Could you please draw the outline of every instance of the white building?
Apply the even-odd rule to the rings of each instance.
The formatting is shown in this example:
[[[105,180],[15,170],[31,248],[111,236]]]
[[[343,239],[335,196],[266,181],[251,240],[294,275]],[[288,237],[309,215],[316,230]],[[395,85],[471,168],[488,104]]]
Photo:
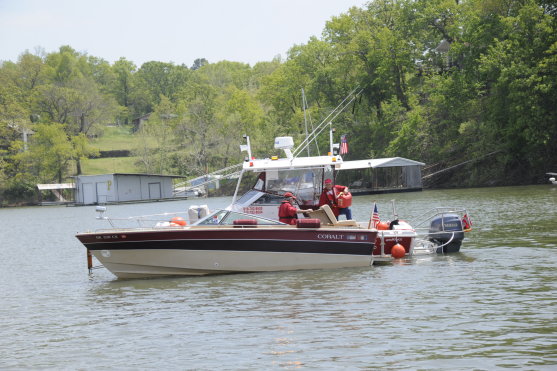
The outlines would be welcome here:
[[[172,175],[137,174],[119,173],[112,174],[88,175],[80,175],[75,177],[75,203],[79,205],[97,204],[168,199],[173,198],[173,179],[181,177]]]

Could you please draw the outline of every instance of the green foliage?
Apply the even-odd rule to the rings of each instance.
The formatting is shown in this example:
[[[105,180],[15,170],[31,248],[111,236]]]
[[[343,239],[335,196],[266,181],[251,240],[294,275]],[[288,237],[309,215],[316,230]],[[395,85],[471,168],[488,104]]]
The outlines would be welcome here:
[[[39,124],[35,126],[35,130],[29,150],[14,155],[15,159],[23,164],[29,174],[33,174],[42,183],[56,182],[61,184],[65,177],[68,166],[71,160],[77,156],[76,150],[75,150],[71,140],[69,140],[65,132],[64,125],[55,123],[50,124]]]
[[[124,58],[112,64],[65,46],[45,55],[22,54],[17,61],[0,64],[0,187],[14,197],[29,197],[32,182],[56,181],[80,172],[82,162],[86,173],[116,170],[117,165],[128,171],[199,175],[243,160],[238,148],[243,133],[251,136],[253,153],[259,156],[273,156],[272,138],[290,134],[298,144],[305,136],[305,126],[322,121],[354,87],[362,88],[362,93],[334,122],[338,135],[347,134],[350,142],[349,159],[388,156],[404,156],[443,168],[472,161],[460,174],[448,174],[436,184],[482,185],[535,182],[541,173],[557,170],[557,40],[555,7],[551,2],[531,0],[418,0],[375,0],[360,8],[354,7],[326,22],[322,35],[290,49],[286,60],[277,59],[253,65],[227,61],[211,63],[201,57],[190,67],[154,61],[138,66]],[[125,159],[88,159],[97,149],[134,149],[136,157]],[[106,126],[112,123],[133,124],[133,131]],[[326,136],[318,140],[321,154],[328,150]],[[23,142],[23,133],[31,133],[27,151]],[[139,124],[135,119],[150,113],[149,120]],[[302,88],[309,106],[302,107]]]
[[[140,164],[140,159],[137,157],[120,157],[116,158],[93,158],[82,161],[82,174],[86,175],[90,175],[110,173],[139,173],[144,171]]]
[[[138,97],[136,99],[143,99],[146,104],[144,113],[148,113],[153,109],[155,105],[159,104],[162,96],[166,97],[172,100],[175,99],[178,94],[190,78],[191,71],[185,66],[177,66],[171,63],[167,63],[152,61],[143,64],[137,72],[136,77],[137,89],[135,93]]]
[[[139,93],[137,90],[137,82],[134,74],[137,68],[134,63],[128,61],[124,58],[120,58],[112,67],[113,78],[110,85],[110,91],[113,95],[121,108],[119,117],[127,126],[133,119],[133,109],[135,101],[134,98]]]
[[[100,151],[119,150],[131,150],[133,146],[133,143],[136,138],[132,134],[132,130],[131,126],[105,126],[98,137],[90,140],[91,144]]]
[[[22,203],[20,202],[29,203],[35,201],[36,195],[36,189],[37,179],[28,173],[18,173],[13,177],[9,178],[0,183],[2,186],[0,189],[0,207],[9,205],[13,203]]]
[[[199,58],[195,60],[191,68],[191,70],[197,70],[205,65],[209,64],[209,62],[204,58]]]

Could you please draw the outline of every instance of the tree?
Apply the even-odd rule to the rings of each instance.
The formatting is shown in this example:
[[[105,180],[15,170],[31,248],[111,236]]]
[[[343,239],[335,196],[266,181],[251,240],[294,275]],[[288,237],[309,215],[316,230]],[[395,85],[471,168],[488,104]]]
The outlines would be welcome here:
[[[129,123],[130,119],[133,119],[132,114],[136,113],[132,106],[134,105],[134,96],[136,88],[135,76],[136,68],[135,64],[123,58],[121,58],[113,64],[112,69],[115,77],[112,83],[111,92],[120,106],[124,107],[123,115],[125,124]]]
[[[212,64],[208,64],[204,66],[196,72],[199,77],[204,79],[209,84],[215,87],[224,88],[229,87],[231,84],[240,89],[244,89],[248,88],[249,84],[251,71],[249,65],[244,63],[224,61]]]
[[[248,134],[252,139],[254,144],[251,150],[255,153],[262,149],[264,140],[269,131],[264,125],[264,112],[262,107],[255,97],[251,95],[246,91],[232,86],[225,91],[221,107],[216,114],[218,124],[216,133],[222,138],[222,142],[219,146],[218,156],[222,158],[221,167],[225,167],[235,162],[240,162],[240,154],[238,151],[238,145],[243,134]]]
[[[136,73],[138,93],[146,94],[147,100],[147,106],[143,107],[143,113],[147,113],[152,111],[155,105],[159,104],[162,96],[169,98],[171,101],[175,101],[180,91],[189,79],[192,72],[186,66],[177,66],[171,63],[167,63],[151,61],[144,63]]]
[[[216,133],[219,123],[217,119],[216,112],[218,105],[218,96],[217,89],[207,84],[203,83],[203,80],[191,81],[187,88],[183,92],[183,97],[180,103],[183,114],[177,126],[177,131],[182,150],[186,155],[187,163],[199,174],[203,174],[209,172],[209,165],[213,156],[213,151],[217,150],[220,143],[221,139]]]
[[[61,123],[66,131],[66,137],[71,143],[75,139],[76,143],[82,141],[78,138],[81,134],[91,136],[98,134],[101,130],[101,124],[112,121],[117,112],[117,107],[112,97],[102,91],[108,91],[108,84],[112,78],[110,66],[107,62],[99,58],[91,57],[77,52],[69,46],[62,46],[57,53],[49,53],[44,60],[28,55],[23,55],[20,59],[20,73],[17,80],[26,88],[24,96],[31,97],[24,104],[30,112],[41,114],[43,123]],[[78,175],[81,171],[80,160],[83,156],[75,156]],[[79,148],[85,148],[80,143]]]
[[[50,124],[37,124],[35,127],[35,133],[32,138],[28,151],[22,152],[14,156],[17,161],[21,161],[26,168],[28,172],[36,176],[39,182],[46,183],[56,181],[61,184],[67,174],[69,162],[74,158],[76,154],[71,142],[67,136],[63,125],[58,123]]]
[[[140,129],[140,134],[142,138],[140,148],[137,149],[143,165],[147,172],[162,174],[171,170],[171,165],[169,159],[170,154],[174,149],[171,138],[178,121],[179,117],[176,107],[167,97],[161,96],[160,103],[156,106],[154,111],[149,118]]]
[[[555,54],[557,47],[557,39],[555,35],[554,20],[532,1],[528,1],[525,5],[514,11],[514,15],[507,17],[503,20],[504,38],[494,40],[487,53],[480,58],[480,70],[485,82],[486,119],[491,127],[489,134],[491,138],[497,137],[504,145],[507,156],[506,171],[522,173],[530,169],[539,172],[547,171],[547,159],[555,156],[555,141],[557,134],[555,107],[557,103],[557,78],[554,72],[557,61]]]
[[[191,70],[197,70],[202,67],[210,63],[204,58],[198,58],[197,60],[196,58],[191,68]]]

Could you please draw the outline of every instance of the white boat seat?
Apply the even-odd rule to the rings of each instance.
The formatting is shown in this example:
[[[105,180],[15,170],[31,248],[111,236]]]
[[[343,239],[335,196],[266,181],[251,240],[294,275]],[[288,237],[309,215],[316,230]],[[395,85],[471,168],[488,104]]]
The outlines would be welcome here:
[[[340,221],[336,218],[329,205],[322,205],[318,210],[312,211],[309,214],[310,218],[315,218],[320,219],[322,224],[326,225],[341,226],[350,226],[359,227],[358,223],[354,220],[344,220]]]
[[[320,219],[322,225],[333,225],[330,219],[324,210],[319,209],[317,210],[310,210],[308,216],[308,218]]]

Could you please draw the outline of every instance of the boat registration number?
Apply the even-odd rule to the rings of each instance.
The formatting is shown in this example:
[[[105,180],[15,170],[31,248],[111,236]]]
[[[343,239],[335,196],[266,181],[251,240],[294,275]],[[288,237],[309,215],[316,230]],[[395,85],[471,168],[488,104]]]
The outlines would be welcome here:
[[[118,235],[98,235],[97,234],[96,239],[100,239],[104,240],[109,239],[116,239],[125,238],[125,236],[123,234],[122,236]]]

